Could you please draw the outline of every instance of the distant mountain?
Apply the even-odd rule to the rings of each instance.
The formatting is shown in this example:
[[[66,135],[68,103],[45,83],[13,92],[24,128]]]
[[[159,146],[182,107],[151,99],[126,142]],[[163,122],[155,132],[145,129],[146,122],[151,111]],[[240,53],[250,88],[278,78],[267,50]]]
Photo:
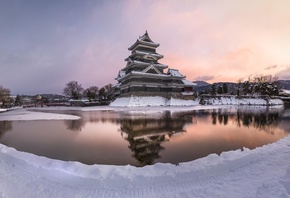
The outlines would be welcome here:
[[[290,90],[290,80],[278,80],[279,85],[281,89],[283,89]]]
[[[197,87],[199,87],[211,85],[211,84],[208,83],[204,81],[194,81],[192,82],[197,84]]]
[[[197,92],[210,91],[210,90],[212,86],[213,85],[204,81],[194,81],[192,82],[197,84],[197,87],[196,85],[195,89]],[[219,82],[215,83],[212,84],[215,84],[216,88],[220,87],[218,86],[223,86],[223,84],[226,84],[228,88],[228,92],[230,93],[234,93],[236,92],[236,88],[237,84],[236,83],[226,82]]]

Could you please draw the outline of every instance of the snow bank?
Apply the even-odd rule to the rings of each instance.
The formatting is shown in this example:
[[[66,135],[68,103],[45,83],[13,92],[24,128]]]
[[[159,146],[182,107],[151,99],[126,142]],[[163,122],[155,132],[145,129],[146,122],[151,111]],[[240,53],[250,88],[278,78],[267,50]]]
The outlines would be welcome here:
[[[165,106],[166,102],[165,98],[158,96],[145,97],[135,96],[130,96],[132,97],[118,98],[109,105],[112,106],[124,106],[133,107],[150,106]]]
[[[200,101],[198,100],[200,99],[193,100],[189,100],[173,98],[167,99],[163,97],[159,96],[132,96],[130,97],[122,97],[118,98],[110,104],[110,106],[115,107],[134,107],[157,106],[189,106],[198,105]],[[282,100],[280,99],[274,99],[252,98],[245,98],[227,97],[221,96],[223,97],[218,97],[212,98],[214,97],[205,98],[204,101],[206,105],[258,105],[262,106],[275,105],[282,105],[284,104]]]
[[[281,92],[286,94],[290,95],[290,90],[285,89],[281,89]]]
[[[6,109],[0,108],[0,112],[4,112],[8,110]]]
[[[72,115],[60,114],[52,113],[34,112],[30,111],[26,109],[16,109],[18,110],[8,111],[0,114],[0,121],[4,121],[21,120],[73,120],[80,119],[80,117]]]
[[[272,99],[254,98],[245,98],[227,97],[217,97],[215,98],[211,98],[205,99],[205,103],[207,104],[214,105],[259,105],[263,106],[272,105],[282,105],[284,104],[282,100],[280,99]]]
[[[290,197],[290,166],[289,162],[290,150],[290,136],[272,144],[252,150],[247,149],[225,152],[220,155],[212,154],[204,158],[189,162],[175,165],[171,164],[157,164],[140,168],[129,166],[93,165],[89,166],[76,162],[67,162],[40,157],[28,153],[20,152],[0,144],[0,196],[3,197],[264,197]]]
[[[185,100],[174,98],[169,99],[166,103],[166,106],[188,106],[199,105],[199,100]]]
[[[132,96],[130,97],[122,97],[118,98],[110,104],[110,106],[123,107],[135,107],[154,106],[187,106],[196,105],[200,102],[196,100],[188,100],[172,98],[168,99],[165,98],[160,96]]]

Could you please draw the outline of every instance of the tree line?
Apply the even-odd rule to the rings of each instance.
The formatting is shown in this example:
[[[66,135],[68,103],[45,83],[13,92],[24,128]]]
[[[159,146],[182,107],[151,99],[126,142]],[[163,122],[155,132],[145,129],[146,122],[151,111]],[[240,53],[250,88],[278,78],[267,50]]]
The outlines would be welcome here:
[[[63,94],[67,97],[74,100],[78,100],[85,97],[86,98],[91,101],[96,100],[105,101],[109,101],[113,100],[114,96],[114,89],[112,85],[113,84],[108,84],[101,88],[100,88],[96,86],[91,86],[85,89],[83,88],[81,84],[80,84],[76,81],[71,81],[66,84],[64,89],[63,90]]]
[[[235,93],[238,97],[242,95],[262,95],[275,96],[279,95],[279,90],[278,77],[270,75],[262,75],[258,76],[252,77],[244,81],[240,80],[236,83]],[[111,102],[115,97],[115,90],[112,84],[108,84],[103,87],[99,88],[98,86],[91,86],[85,89],[76,81],[69,81],[65,86],[63,90],[63,94],[68,98],[75,100],[78,100],[84,97],[91,101],[96,101],[94,100]],[[4,108],[13,104],[13,100],[11,96],[11,92],[9,88],[5,88],[0,85],[0,107]],[[214,83],[209,90],[203,93],[214,95],[219,94],[235,94],[230,92],[226,83],[218,86]],[[14,101],[14,105],[20,105],[20,98],[18,94]]]
[[[280,90],[278,82],[278,77],[270,75],[261,75],[259,76],[249,77],[246,81],[238,80],[237,84],[236,82],[235,93],[238,97],[242,95],[260,95],[275,96],[279,95],[279,90]],[[212,83],[210,90],[209,90],[204,93],[208,93],[212,95],[221,94],[234,94],[233,92],[229,92],[228,87],[226,83],[222,83],[224,84],[218,86],[214,83],[213,85]]]

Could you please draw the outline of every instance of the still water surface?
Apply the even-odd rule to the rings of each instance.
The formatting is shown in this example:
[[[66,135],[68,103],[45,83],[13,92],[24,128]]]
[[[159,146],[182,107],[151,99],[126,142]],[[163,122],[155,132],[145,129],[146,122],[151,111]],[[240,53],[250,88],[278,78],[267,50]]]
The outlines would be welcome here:
[[[121,112],[111,111],[92,111],[88,112],[78,111],[53,111],[59,113],[63,113],[81,116],[81,120],[51,121],[0,121],[0,143],[13,147],[18,150],[33,153],[41,156],[68,161],[78,161],[87,164],[103,164],[144,166],[159,162],[166,163],[176,163],[194,160],[215,153],[219,154],[224,151],[248,148],[253,149],[260,146],[277,141],[290,133],[290,124],[289,109],[282,108],[273,110],[247,108],[249,109],[220,109],[179,112],[165,111],[157,111],[151,114],[145,114],[141,112],[125,111]]]

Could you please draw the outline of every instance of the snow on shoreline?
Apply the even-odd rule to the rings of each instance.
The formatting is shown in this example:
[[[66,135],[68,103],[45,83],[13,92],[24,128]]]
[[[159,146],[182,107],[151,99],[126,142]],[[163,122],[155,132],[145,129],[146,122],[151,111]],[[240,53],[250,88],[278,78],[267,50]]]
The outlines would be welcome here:
[[[197,105],[199,104],[199,100],[185,100],[173,98],[167,99],[163,97],[159,96],[132,96],[130,97],[120,97],[113,101],[110,105],[110,106],[115,107],[136,107],[155,106],[188,106]]]
[[[269,106],[282,105],[285,103],[280,99],[272,99],[254,98],[245,98],[227,97],[218,97],[214,98],[208,98],[205,102],[207,103],[205,104],[216,105],[252,105],[265,106]]]
[[[20,108],[22,109],[18,109],[11,111],[7,111],[0,114],[0,121],[4,121],[21,120],[73,120],[80,119],[80,117],[72,115],[62,114],[50,113],[36,112],[30,111],[26,109]]]
[[[6,109],[4,109],[0,108],[0,112],[4,112],[8,110]]]
[[[189,100],[173,98],[167,99],[163,97],[159,96],[133,96],[129,97],[120,97],[118,98],[110,104],[110,106],[115,107],[135,107],[158,106],[186,106],[199,105],[200,101],[199,99],[193,100]],[[216,98],[210,97],[205,99],[205,104],[210,105],[258,105],[265,106],[270,105],[268,106],[277,105],[282,105],[284,104],[282,100],[280,99],[274,99],[252,98],[237,98],[232,96],[224,97],[226,96],[223,96],[219,97],[214,97]]]
[[[97,197],[259,197],[290,197],[290,136],[276,142],[251,150],[247,149],[225,152],[220,155],[212,154],[206,157],[189,162],[182,163],[178,165],[157,163],[153,165],[140,168],[131,166],[99,165],[87,165],[77,162],[67,162],[59,160],[55,160],[16,150],[7,146],[0,144],[0,197]],[[87,111],[98,110],[113,110],[122,111],[126,110],[134,113],[143,112],[154,112],[165,110],[179,111],[221,108],[221,106],[164,107],[141,107],[132,109],[128,108],[114,108],[108,107],[101,107],[69,108],[65,107],[45,108],[40,109],[52,109],[67,110],[71,109]],[[20,109],[12,111],[1,113],[0,118],[4,117],[17,120],[36,119],[40,116],[44,119],[52,119],[73,118],[68,115],[49,113],[42,113]],[[256,112],[266,107],[250,107]],[[280,109],[273,106],[273,110]]]

